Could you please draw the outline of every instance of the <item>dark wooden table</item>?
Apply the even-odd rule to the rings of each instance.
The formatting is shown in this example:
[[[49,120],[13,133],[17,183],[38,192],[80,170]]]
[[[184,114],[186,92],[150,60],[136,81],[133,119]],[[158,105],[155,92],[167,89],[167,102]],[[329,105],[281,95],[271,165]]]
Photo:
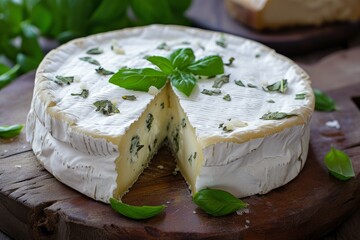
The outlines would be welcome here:
[[[328,92],[336,101],[341,110],[331,113],[315,113],[312,121],[310,151],[305,168],[295,180],[283,187],[263,196],[255,196],[245,199],[250,205],[250,212],[239,215],[234,214],[223,218],[213,218],[206,215],[193,204],[186,184],[180,174],[173,176],[174,162],[166,149],[161,150],[139,180],[123,200],[133,204],[157,204],[164,203],[168,205],[166,213],[150,220],[138,222],[124,218],[116,214],[106,205],[85,197],[57,181],[38,163],[25,139],[25,132],[21,133],[19,137],[9,140],[0,140],[0,229],[10,236],[19,239],[39,238],[76,239],[118,239],[122,238],[135,239],[194,239],[198,238],[219,239],[311,239],[360,239],[360,210],[356,211],[360,202],[360,50],[358,42],[354,42],[347,50],[341,50],[337,47],[308,55],[295,57],[296,61],[311,75],[314,86]],[[34,72],[20,78],[14,83],[0,91],[0,124],[24,123],[32,95]],[[322,160],[330,145],[340,148],[350,155],[356,172],[356,178],[346,182],[341,182],[329,176]],[[325,122],[337,119],[342,127],[338,129],[326,127]],[[160,163],[165,169],[156,168]],[[198,10],[200,1],[196,1]]]

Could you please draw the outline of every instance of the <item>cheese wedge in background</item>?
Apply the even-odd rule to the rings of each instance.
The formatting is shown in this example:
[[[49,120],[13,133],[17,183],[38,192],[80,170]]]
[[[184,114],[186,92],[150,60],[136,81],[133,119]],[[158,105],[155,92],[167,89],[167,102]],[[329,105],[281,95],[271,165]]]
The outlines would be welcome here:
[[[341,22],[356,21],[360,19],[360,1],[356,0],[275,0],[226,0],[227,9],[231,16],[246,25],[258,30],[267,29],[277,29],[286,27],[301,26],[318,26],[332,22]]]
[[[128,191],[165,141],[172,151],[181,172],[193,193],[207,187],[222,189],[240,197],[266,193],[289,182],[297,176],[303,167],[307,157],[310,133],[309,123],[314,106],[314,98],[308,75],[289,59],[258,43],[231,35],[185,27],[154,25],[94,35],[72,41],[50,52],[45,58],[37,70],[33,98],[27,121],[27,139],[31,142],[34,153],[45,168],[63,183],[96,200],[108,202],[110,197],[120,198]],[[135,68],[156,67],[143,58],[148,55],[167,56],[177,48],[192,48],[197,59],[211,55],[220,55],[226,63],[232,56],[236,60],[225,68],[225,76],[199,77],[197,84],[189,98],[167,83],[162,89],[141,92],[123,89],[108,82],[111,75],[102,75],[94,70],[99,66],[79,59],[89,56],[98,62],[104,69],[115,72],[124,67]],[[109,115],[99,112],[93,102],[107,100],[120,111]],[[287,83],[287,89],[284,93],[263,90],[268,86],[284,79]],[[263,115],[272,112],[281,112],[295,115],[288,118],[276,120],[263,120]],[[73,76],[73,83],[59,84],[56,76]],[[221,77],[227,77],[229,81],[220,88],[213,88],[214,82]],[[204,95],[204,90],[221,90],[219,95]],[[100,54],[88,56],[87,51],[94,48],[102,50]],[[84,89],[88,90],[88,97],[84,98],[78,95]],[[136,100],[125,100],[123,96],[135,95]],[[232,98],[225,100],[225,95]],[[303,97],[297,98],[298,93]]]

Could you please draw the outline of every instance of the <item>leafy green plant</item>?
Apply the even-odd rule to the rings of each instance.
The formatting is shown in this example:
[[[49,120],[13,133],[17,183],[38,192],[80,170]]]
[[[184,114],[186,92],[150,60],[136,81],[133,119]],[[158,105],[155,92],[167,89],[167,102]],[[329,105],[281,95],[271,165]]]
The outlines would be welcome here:
[[[152,85],[159,89],[164,86],[168,79],[170,80],[171,84],[186,95],[189,96],[196,84],[196,79],[195,75],[206,76],[212,76],[224,73],[224,65],[220,56],[215,55],[207,56],[199,60],[195,61],[195,56],[193,50],[190,48],[180,48],[171,53],[168,58],[160,56],[152,56],[145,58],[150,62],[158,67],[159,71],[151,68],[135,69],[121,69],[109,79],[109,82],[124,88],[134,90],[147,92]]]
[[[6,126],[0,126],[0,138],[12,138],[18,136],[21,132],[23,128],[23,125],[19,124],[14,124],[16,125]]]
[[[349,179],[354,177],[355,175],[353,168],[352,163],[348,155],[342,151],[338,150],[331,146],[331,150],[326,154],[324,161],[331,175],[340,180],[345,181]]]
[[[116,1],[110,0],[0,0],[0,7],[0,89],[7,85],[20,74],[24,73],[36,68],[44,56],[44,54],[39,43],[39,37],[43,37],[57,40],[61,43],[79,37],[102,32],[129,27],[154,23],[173,24],[184,24],[188,25],[189,21],[184,17],[184,13],[191,3],[191,0],[120,0]]]

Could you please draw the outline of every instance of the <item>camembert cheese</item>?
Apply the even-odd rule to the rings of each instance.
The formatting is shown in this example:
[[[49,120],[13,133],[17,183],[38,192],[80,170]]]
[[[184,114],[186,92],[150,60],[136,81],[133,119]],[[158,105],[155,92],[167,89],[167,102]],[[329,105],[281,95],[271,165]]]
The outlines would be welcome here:
[[[294,0],[226,0],[226,5],[231,16],[243,23],[255,29],[277,29],[285,27],[300,26],[317,26],[331,22],[341,22],[356,21],[360,19],[360,0]]]
[[[33,98],[27,121],[27,138],[31,142],[34,153],[46,169],[60,181],[86,195],[100,201],[108,202],[110,197],[121,198],[137,179],[161,145],[165,140],[176,157],[178,166],[193,193],[207,187],[226,190],[239,197],[266,193],[289,182],[298,175],[305,163],[308,151],[309,137],[309,123],[314,106],[314,99],[308,75],[293,62],[261,44],[231,35],[185,27],[154,25],[100,34],[72,41],[52,51],[46,56],[37,70]],[[173,50],[186,47],[192,48],[197,59],[209,55],[220,55],[226,64],[229,58],[236,59],[225,66],[225,75],[211,78],[198,76],[197,84],[189,98],[168,83],[161,89],[150,87],[149,92],[126,90],[108,82],[112,73],[124,67],[135,68],[156,67],[143,58],[149,55],[168,56]],[[280,81],[287,84],[286,92],[270,91],[266,87]],[[264,115],[278,112],[290,114],[288,118],[265,120]],[[226,78],[221,88],[213,88],[214,82],[222,78]],[[99,101],[107,103],[103,109],[93,104]],[[109,108],[119,110],[109,114]]]

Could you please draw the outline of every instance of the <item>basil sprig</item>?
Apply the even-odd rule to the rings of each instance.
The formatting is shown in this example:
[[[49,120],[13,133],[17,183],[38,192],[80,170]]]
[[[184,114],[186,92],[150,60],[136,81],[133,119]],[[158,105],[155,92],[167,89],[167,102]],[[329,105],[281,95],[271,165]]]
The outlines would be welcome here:
[[[163,212],[166,207],[165,205],[153,206],[134,206],[123,203],[113,198],[110,198],[110,203],[112,208],[117,212],[129,218],[138,220],[150,218],[155,216]]]
[[[12,138],[20,134],[21,130],[22,132],[23,125],[19,124],[14,124],[16,125],[6,126],[0,126],[0,138]]]
[[[222,216],[226,215],[243,208],[247,208],[248,204],[242,201],[231,194],[225,191],[217,189],[211,189],[207,188],[201,190],[194,195],[193,200],[197,206],[198,206],[207,213],[214,216]]]
[[[191,93],[197,82],[195,75],[206,76],[212,76],[224,73],[224,65],[220,56],[213,55],[205,57],[196,61],[194,53],[191,48],[180,48],[171,53],[169,57],[156,56],[152,56],[145,58],[160,69],[158,70],[152,68],[134,69],[121,69],[109,79],[109,82],[126,89],[148,92],[150,86],[154,86],[159,89],[164,86],[168,79],[171,83],[171,84],[184,94],[190,96]]]
[[[344,181],[349,179],[355,176],[355,174],[353,168],[352,163],[348,155],[345,153],[332,147],[331,148],[331,149],[326,155],[324,160],[327,167],[331,175],[332,175],[338,179]]]
[[[317,89],[314,89],[315,101],[315,110],[318,111],[335,111],[336,109],[336,105],[334,100],[326,94],[323,92]]]

